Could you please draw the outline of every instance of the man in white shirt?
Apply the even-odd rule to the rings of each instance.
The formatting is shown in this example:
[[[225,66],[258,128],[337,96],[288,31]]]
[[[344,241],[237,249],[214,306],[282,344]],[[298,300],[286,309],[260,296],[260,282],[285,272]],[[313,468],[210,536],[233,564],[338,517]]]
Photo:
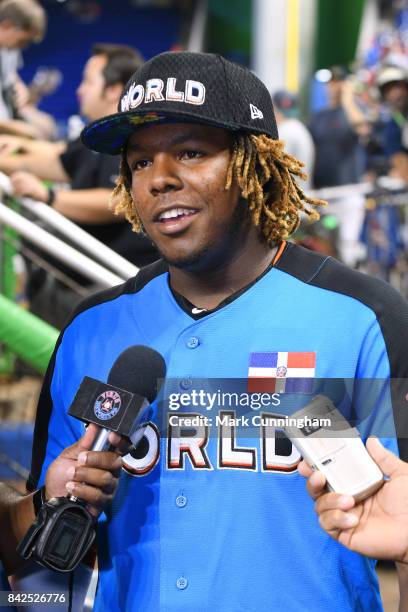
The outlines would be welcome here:
[[[315,149],[312,137],[309,131],[305,126],[297,117],[297,97],[289,92],[284,90],[276,92],[273,96],[273,100],[275,111],[276,120],[278,125],[280,139],[285,142],[285,150],[291,155],[302,161],[305,165],[305,171],[308,177],[302,186],[305,188],[311,188],[311,179],[313,172],[315,157]]]

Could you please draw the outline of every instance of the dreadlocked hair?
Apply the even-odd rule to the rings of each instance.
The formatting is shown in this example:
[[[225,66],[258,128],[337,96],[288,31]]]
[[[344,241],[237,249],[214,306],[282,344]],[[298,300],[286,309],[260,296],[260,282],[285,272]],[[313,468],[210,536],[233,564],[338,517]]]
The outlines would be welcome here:
[[[297,183],[295,178],[305,179],[306,175],[302,169],[304,164],[284,151],[284,143],[264,135],[238,134],[233,141],[231,160],[228,168],[225,189],[230,189],[235,179],[240,189],[242,197],[246,199],[253,222],[259,229],[266,242],[272,246],[283,239],[285,239],[297,229],[300,223],[301,213],[306,214],[313,221],[319,219],[319,214],[314,208],[327,204],[322,200],[308,197]],[[120,171],[111,201],[115,214],[124,213],[127,220],[131,223],[133,231],[142,232],[143,228],[131,195],[131,174],[126,159],[127,154],[123,153],[120,165]]]

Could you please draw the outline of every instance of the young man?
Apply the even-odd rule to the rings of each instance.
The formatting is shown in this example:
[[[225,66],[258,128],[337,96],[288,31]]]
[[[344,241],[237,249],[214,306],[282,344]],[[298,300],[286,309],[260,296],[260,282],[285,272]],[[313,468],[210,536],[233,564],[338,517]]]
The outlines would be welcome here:
[[[241,390],[253,390],[264,383],[264,391],[291,386],[298,376],[339,379],[405,377],[407,372],[408,308],[402,298],[386,285],[352,271],[338,263],[285,241],[298,225],[301,211],[313,217],[314,200],[307,197],[293,179],[302,175],[301,163],[286,154],[278,137],[271,99],[266,87],[251,72],[214,54],[165,53],[150,60],[130,78],[116,114],[89,125],[82,140],[91,149],[110,154],[122,153],[121,174],[114,196],[118,211],[123,211],[135,229],[146,231],[164,257],[119,288],[94,296],[79,308],[61,336],[47,374],[36,432],[30,488],[42,483],[51,455],[79,434],[67,420],[66,410],[83,375],[104,379],[117,355],[130,344],[148,344],[164,356],[168,367],[161,412],[151,422],[139,447],[125,458],[118,494],[100,527],[99,558],[100,578],[94,610],[220,610],[224,612],[280,610],[381,610],[373,562],[343,548],[320,529],[298,468],[299,454],[268,427],[261,425],[237,430],[238,404],[232,409],[224,404]],[[370,432],[392,420],[392,408],[400,419],[399,405],[386,402],[362,425]],[[287,398],[271,395],[261,414],[285,414]],[[200,383],[216,393],[206,394]],[[184,423],[174,416],[192,417]]]

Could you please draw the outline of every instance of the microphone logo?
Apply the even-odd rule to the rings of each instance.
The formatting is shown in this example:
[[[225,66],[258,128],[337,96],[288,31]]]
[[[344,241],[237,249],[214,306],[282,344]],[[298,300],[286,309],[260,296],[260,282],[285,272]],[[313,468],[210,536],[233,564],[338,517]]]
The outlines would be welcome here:
[[[94,406],[94,412],[97,417],[101,420],[109,420],[116,416],[119,411],[121,407],[121,398],[119,394],[114,390],[107,390],[99,395],[96,400]]]

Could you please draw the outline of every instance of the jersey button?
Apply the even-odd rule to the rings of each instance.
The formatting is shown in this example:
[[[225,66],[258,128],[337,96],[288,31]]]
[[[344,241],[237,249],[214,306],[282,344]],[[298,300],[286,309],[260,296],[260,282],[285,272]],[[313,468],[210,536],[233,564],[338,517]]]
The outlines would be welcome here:
[[[186,506],[187,504],[187,498],[183,495],[179,495],[176,499],[176,505],[180,508],[182,508]]]
[[[182,390],[187,390],[191,388],[192,384],[192,380],[188,378],[184,379],[180,382],[180,388],[184,389]]]
[[[183,590],[186,588],[187,588],[188,583],[187,579],[183,577],[179,577],[176,582],[176,585],[178,589]]]
[[[195,337],[192,337],[188,339],[187,343],[187,347],[191,349],[194,349],[198,347],[199,343],[199,339]]]

